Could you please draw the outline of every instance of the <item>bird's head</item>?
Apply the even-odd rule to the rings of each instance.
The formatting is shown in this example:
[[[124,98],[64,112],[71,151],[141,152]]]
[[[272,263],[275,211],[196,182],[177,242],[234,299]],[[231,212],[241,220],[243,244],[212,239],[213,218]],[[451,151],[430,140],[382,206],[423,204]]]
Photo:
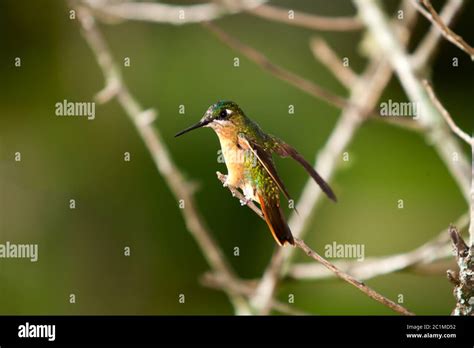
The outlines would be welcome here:
[[[194,125],[189,127],[178,133],[174,136],[176,137],[195,129],[202,127],[210,127],[218,132],[220,129],[224,129],[229,127],[232,128],[239,125],[244,117],[244,113],[236,103],[231,101],[218,101],[218,102],[210,106],[207,110],[204,115],[199,122]]]

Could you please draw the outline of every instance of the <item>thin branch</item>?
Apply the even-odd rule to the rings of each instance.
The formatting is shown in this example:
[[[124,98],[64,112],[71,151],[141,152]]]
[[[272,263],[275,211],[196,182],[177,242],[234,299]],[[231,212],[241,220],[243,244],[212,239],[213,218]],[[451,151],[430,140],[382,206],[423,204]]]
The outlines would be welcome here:
[[[407,53],[402,44],[400,43],[390,25],[384,13],[379,7],[377,2],[373,0],[354,0],[362,19],[366,24],[375,41],[382,51],[384,55],[386,55],[397,74],[400,82],[406,93],[412,102],[417,103],[423,112],[415,118],[426,129],[426,133],[428,138],[451,173],[466,200],[469,201],[470,192],[470,164],[463,155],[463,151],[457,140],[450,132],[447,128],[441,116],[429,97],[417,76],[415,70]],[[457,161],[453,161],[453,154],[458,153]]]
[[[303,240],[295,237],[295,247],[296,247],[302,250],[310,257],[331,271],[338,277],[354,286],[371,298],[397,312],[404,315],[415,315],[405,308],[393,302],[350,275],[344,272],[322,257],[308,246],[307,246]],[[243,200],[243,195],[239,191],[230,189],[233,196]],[[258,216],[264,220],[263,215],[259,208],[255,206],[256,212],[253,207],[252,209]]]
[[[413,0],[414,6],[437,28],[448,41],[452,43],[465,52],[470,56],[471,60],[474,60],[474,48],[469,45],[463,38],[455,33],[445,24],[443,20],[433,7],[429,0]],[[424,6],[424,8],[421,6],[420,1]]]
[[[401,314],[406,315],[414,315],[414,313],[408,310],[404,307],[388,299],[363,283],[359,281],[350,275],[346,273],[339,269],[330,262],[325,259],[305,244],[303,240],[296,238],[295,241],[296,246],[303,250],[307,255],[322,264],[340,278],[356,287],[365,294],[371,298],[395,311]]]
[[[367,280],[379,276],[401,271],[408,270],[433,263],[434,262],[448,257],[452,255],[451,249],[449,245],[449,238],[448,227],[439,233],[435,238],[413,250],[408,252],[386,256],[366,258],[363,262],[341,260],[332,262],[335,266],[361,280]],[[301,280],[302,279],[314,280],[328,278],[333,276],[333,274],[320,265],[312,263],[302,263],[293,265],[288,273],[288,277]],[[455,223],[461,230],[469,225],[469,214],[465,213]]]
[[[418,70],[424,66],[436,52],[442,37],[441,33],[436,26],[430,26],[429,32],[425,36],[412,55],[412,62],[414,67]],[[446,25],[450,25],[458,13],[464,3],[463,0],[448,0],[440,13],[440,18]],[[417,6],[423,9],[417,2]]]
[[[380,118],[378,113],[372,111],[373,109],[368,108],[360,104],[360,100],[354,101],[349,101],[329,91],[313,82],[282,67],[272,62],[263,54],[257,50],[251,47],[246,45],[224,31],[216,25],[209,22],[203,23],[203,25],[212,32],[224,43],[233,49],[240,52],[250,60],[264,70],[268,72],[277,78],[286,82],[300,90],[316,98],[323,100],[329,104],[342,109],[352,107],[359,105],[359,109],[358,114],[362,117]],[[414,126],[412,121],[395,121],[384,118],[385,122],[413,131],[420,131],[420,127]]]
[[[457,136],[468,144],[472,146],[472,138],[466,133],[457,126],[453,120],[449,113],[444,107],[437,97],[431,85],[427,80],[423,80],[423,84],[428,94],[432,101],[451,129]]]
[[[227,280],[214,273],[206,273],[201,279],[202,284],[208,287],[222,290],[228,288],[232,289],[236,293],[246,296],[251,296],[254,291],[254,287],[248,282],[243,281],[236,279]],[[295,315],[301,316],[302,315],[313,315],[296,308],[288,304],[272,299],[271,304],[272,309],[273,309],[284,314]]]
[[[100,16],[104,19],[145,21],[149,22],[164,23],[179,25],[209,21],[216,19],[227,14],[237,13],[241,10],[251,9],[264,3],[267,0],[245,0],[240,2],[238,8],[228,7],[212,2],[203,4],[183,5],[174,5],[155,2],[137,2],[129,1],[115,2],[108,0],[82,0],[96,16]]]
[[[203,25],[213,33],[224,43],[235,50],[241,52],[241,53],[260,67],[280,79],[307,93],[312,96],[325,101],[339,108],[343,108],[347,106],[347,101],[343,98],[327,90],[311,81],[300,76],[270,61],[265,55],[253,48],[246,45],[224,31],[216,25],[209,22],[203,23]]]
[[[409,117],[380,117],[380,114],[376,115],[371,113],[369,119],[377,122],[381,122],[398,128],[417,133],[422,133],[425,129],[417,122],[413,118]]]
[[[342,59],[332,49],[326,41],[321,38],[315,38],[310,41],[310,47],[314,56],[326,66],[332,73],[345,87],[350,89],[353,84],[357,79],[357,75],[349,66],[345,67],[342,63]]]
[[[108,94],[108,99],[115,97],[131,120],[150,153],[159,172],[163,177],[177,200],[183,199],[187,208],[181,209],[187,228],[200,247],[207,261],[214,270],[230,279],[234,277],[234,272],[226,261],[222,252],[212,237],[200,214],[194,201],[192,185],[187,182],[173,160],[158,130],[151,125],[150,112],[143,111],[140,105],[130,93],[122,81],[121,76],[103,37],[95,23],[95,19],[86,7],[78,7],[78,15],[82,28],[82,34],[92,50],[107,82],[105,90]],[[227,291],[231,301],[244,313],[248,314],[249,310],[240,295]],[[104,100],[104,92],[99,94]]]
[[[314,30],[335,31],[344,31],[359,30],[363,28],[363,26],[357,17],[329,17],[316,15],[270,5],[264,4],[246,11],[257,16],[274,21],[281,22],[287,24],[306,28]]]

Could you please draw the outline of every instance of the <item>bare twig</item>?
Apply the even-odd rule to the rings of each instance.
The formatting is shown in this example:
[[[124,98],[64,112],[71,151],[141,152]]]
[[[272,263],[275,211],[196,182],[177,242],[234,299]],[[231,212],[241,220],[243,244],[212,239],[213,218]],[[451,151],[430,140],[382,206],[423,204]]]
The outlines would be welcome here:
[[[251,296],[254,291],[254,287],[249,282],[241,281],[234,279],[228,280],[223,278],[216,274],[212,273],[206,273],[201,279],[202,284],[209,287],[217,289],[225,290],[226,288],[230,288],[236,293],[246,296]],[[271,307],[275,310],[282,313],[292,315],[310,315],[310,314],[285,303],[272,299],[271,303]]]
[[[328,17],[315,15],[265,4],[263,4],[247,11],[248,12],[263,18],[275,21],[282,22],[286,24],[302,27],[314,30],[335,31],[342,31],[359,30],[363,27],[360,21],[357,17]]]
[[[449,231],[455,253],[456,260],[459,268],[460,269],[456,272],[449,270],[447,273],[448,279],[455,285],[453,293],[456,299],[456,306],[452,313],[453,315],[470,316],[474,316],[474,249],[471,245],[471,248],[466,244],[455,226],[450,226]]]
[[[184,200],[186,208],[181,210],[187,227],[203,252],[203,256],[215,271],[230,279],[234,277],[234,273],[226,261],[220,249],[212,237],[199,212],[194,200],[192,186],[185,179],[173,161],[169,152],[158,131],[150,122],[149,112],[144,112],[139,104],[130,93],[122,81],[119,71],[110,53],[105,41],[96,25],[95,20],[87,8],[79,7],[77,12],[82,28],[82,34],[95,55],[107,83],[105,90],[109,95],[106,99],[115,96],[135,127],[150,153],[159,172],[164,178],[177,200]],[[245,300],[240,295],[228,290],[228,294],[235,307],[242,313],[249,313],[249,309]],[[104,92],[100,94],[104,99]]]
[[[415,7],[438,29],[447,40],[455,45],[465,52],[470,56],[471,60],[474,60],[474,48],[469,45],[463,38],[452,31],[444,22],[440,15],[436,11],[429,0],[413,0]],[[424,9],[421,4],[421,2],[424,6]]]
[[[265,55],[253,48],[244,44],[224,31],[216,25],[210,22],[202,24],[210,30],[224,43],[235,50],[240,52],[256,64],[274,76],[288,83],[306,93],[314,97],[322,100],[333,106],[340,108],[348,108],[361,104],[349,101],[329,91],[313,82],[278,65],[269,60]],[[420,127],[415,126],[413,121],[394,121],[384,117],[383,121],[412,131],[420,131]],[[358,113],[362,116],[369,116],[377,119],[379,115],[368,108],[362,106]]]
[[[435,238],[413,250],[409,252],[386,256],[367,258],[362,262],[341,260],[332,262],[335,266],[361,280],[367,280],[378,276],[411,269],[430,264],[441,259],[451,256],[451,249],[449,245],[449,240],[448,227],[438,234]],[[294,264],[288,273],[288,276],[295,279],[322,279],[334,276],[334,274],[330,272],[319,264],[309,263]],[[454,224],[462,229],[469,225],[469,214],[465,213]]]
[[[436,52],[439,45],[440,40],[442,37],[441,33],[436,26],[430,26],[430,29],[416,49],[416,50],[412,55],[412,60],[414,68],[418,70],[426,65],[426,64],[430,59]],[[448,0],[443,8],[440,13],[440,18],[446,25],[450,25],[463,5],[463,0]],[[420,4],[418,6],[422,8]]]
[[[333,74],[345,87],[350,89],[353,84],[356,80],[357,76],[354,72],[349,66],[345,67],[342,63],[342,59],[337,55],[327,43],[326,41],[320,38],[315,38],[310,41],[310,46],[313,53],[315,57],[325,65]]]
[[[299,248],[305,252],[310,257],[323,265],[338,277],[354,286],[371,298],[397,312],[404,315],[415,315],[412,312],[388,299],[363,283],[359,281],[352,276],[344,272],[322,257],[308,246],[307,246],[303,240],[295,237],[295,247]],[[239,191],[230,189],[232,195],[241,200],[244,196]],[[264,219],[263,215],[259,208],[255,206],[258,211],[252,209],[260,218]],[[270,302],[270,306],[273,301],[271,297]]]
[[[83,0],[86,5],[92,10],[94,14],[107,19],[131,20],[173,24],[178,25],[214,20],[224,15],[238,12],[241,10],[250,9],[262,4],[267,0],[244,0],[239,2],[238,8],[228,7],[215,3],[211,2],[203,4],[183,5],[174,5],[155,2],[138,2],[128,1],[116,2],[108,0]]]
[[[451,129],[458,137],[470,145],[472,144],[472,138],[466,133],[457,126],[451,117],[449,113],[444,107],[437,97],[431,85],[427,80],[423,80],[423,84],[428,94],[432,101]]]
[[[380,113],[378,116],[371,112],[370,116],[370,120],[385,123],[392,126],[409,131],[419,133],[423,133],[424,129],[420,124],[410,117],[380,117]]]
[[[224,31],[216,25],[209,22],[203,23],[203,25],[217,36],[222,42],[245,55],[245,56],[263,69],[282,80],[287,82],[297,88],[319,99],[321,99],[339,108],[343,108],[347,106],[347,101],[343,98],[327,90],[311,81],[300,76],[270,61],[265,55],[251,47],[246,45]]]
[[[371,298],[384,305],[401,314],[406,315],[414,315],[414,313],[408,310],[402,306],[388,299],[363,283],[359,281],[350,275],[342,271],[336,267],[331,263],[318,254],[305,244],[303,240],[296,238],[295,241],[296,246],[303,250],[307,255],[323,265],[335,274],[340,278],[351,284],[357,288]]]
[[[423,112],[415,118],[426,128],[426,135],[453,176],[466,200],[469,201],[470,191],[470,163],[468,163],[456,138],[452,136],[435,106],[432,102],[417,76],[414,68],[411,64],[411,61],[403,46],[399,41],[389,24],[388,20],[376,1],[372,0],[354,0],[362,19],[366,24],[368,28],[381,50],[386,55],[397,74],[402,86],[412,102],[417,103]],[[457,161],[452,160],[454,152],[458,154]]]

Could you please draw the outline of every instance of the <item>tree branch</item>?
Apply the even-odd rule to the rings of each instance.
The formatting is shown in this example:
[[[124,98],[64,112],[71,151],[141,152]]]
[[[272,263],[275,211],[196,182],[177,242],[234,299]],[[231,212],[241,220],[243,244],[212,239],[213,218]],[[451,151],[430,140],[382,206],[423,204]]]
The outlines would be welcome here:
[[[440,113],[443,117],[448,125],[455,134],[461,139],[467,143],[467,144],[472,145],[472,138],[457,126],[451,117],[449,113],[444,107],[435,94],[434,90],[430,84],[427,80],[423,80],[423,84],[430,98]]]
[[[367,280],[379,276],[414,268],[418,266],[423,266],[452,255],[449,243],[449,229],[445,228],[435,238],[413,250],[409,252],[386,256],[367,258],[362,262],[341,260],[332,262],[335,266],[361,280]],[[309,279],[314,280],[332,277],[333,273],[329,272],[319,264],[308,263],[294,264],[288,273],[288,277],[296,279]],[[455,223],[461,230],[469,225],[469,214],[465,213]]]
[[[295,237],[295,247],[296,247],[304,251],[308,256],[321,264],[332,272],[338,277],[356,287],[357,288],[369,297],[397,312],[404,315],[415,315],[412,312],[388,299],[363,283],[338,268],[333,264],[325,259],[305,244],[303,240]],[[238,190],[229,188],[233,196],[243,201],[244,197]],[[254,205],[252,209],[258,216],[264,220],[263,214],[259,208]],[[225,181],[225,177],[219,176],[218,172],[218,177],[221,182]]]
[[[327,90],[311,81],[300,76],[272,62],[263,54],[251,47],[246,45],[228,34],[216,25],[209,22],[207,22],[202,24],[219,38],[224,43],[235,50],[237,50],[260,67],[280,79],[286,82],[316,98],[321,99],[339,108],[343,108],[347,106],[347,101],[343,98]]]
[[[313,82],[278,65],[269,60],[265,55],[253,48],[246,45],[224,31],[216,25],[210,22],[202,24],[212,32],[224,43],[235,50],[240,52],[257,65],[277,78],[286,82],[300,90],[316,98],[323,100],[329,104],[342,109],[358,105],[359,103],[349,101],[329,91]],[[386,118],[381,119],[378,114],[369,109],[359,105],[360,108],[359,113],[362,117],[369,116],[374,119],[388,123],[413,131],[419,132],[422,128],[417,126],[413,120],[407,121],[393,120]]]
[[[414,68],[418,70],[426,65],[426,64],[430,59],[436,52],[442,37],[441,32],[439,31],[437,26],[431,26],[428,32],[422,40],[411,57]],[[440,13],[440,18],[446,25],[450,25],[462,7],[463,3],[463,0],[448,0]]]
[[[206,273],[201,279],[201,283],[206,286],[217,289],[224,290],[228,288],[232,289],[235,293],[238,293],[245,296],[251,296],[254,291],[254,287],[249,282],[241,281],[237,279],[230,279],[232,280],[225,279],[214,273]],[[312,315],[308,313],[300,310],[288,304],[272,299],[271,303],[271,307],[275,310],[282,313],[292,315]]]
[[[320,38],[315,38],[310,41],[310,47],[312,52],[314,56],[326,66],[339,81],[342,84],[347,88],[350,89],[351,87],[357,79],[357,76],[354,72],[350,67],[343,67],[342,60],[332,49],[326,41]]]
[[[304,241],[297,238],[295,238],[295,242],[296,246],[303,250],[308,256],[324,265],[328,269],[332,272],[338,277],[351,284],[357,288],[371,298],[391,309],[401,314],[406,315],[414,315],[414,313],[388,299],[363,283],[359,281],[350,275],[346,273],[339,269],[330,262],[325,259],[305,244]]]
[[[314,30],[335,31],[344,31],[359,30],[363,28],[363,26],[357,17],[332,17],[320,16],[292,10],[265,4],[261,5],[246,11],[252,14],[270,20]],[[291,18],[290,16],[290,11],[293,11]]]
[[[448,279],[455,285],[453,293],[456,299],[456,306],[452,313],[453,315],[470,316],[474,316],[474,248],[467,245],[462,238],[455,226],[450,226],[449,231],[455,253],[457,263],[459,270],[457,271],[453,271],[449,270],[447,273]]]
[[[251,9],[264,3],[267,0],[241,0],[237,8],[222,6],[224,5],[211,2],[203,4],[185,5],[174,5],[155,2],[137,2],[129,1],[115,2],[108,0],[83,0],[84,4],[88,6],[96,16],[100,16],[104,19],[145,21],[149,22],[164,23],[179,25],[209,21],[216,19],[224,15],[236,13],[242,10]]]
[[[447,40],[455,45],[465,52],[470,56],[471,60],[474,60],[474,48],[469,45],[463,38],[452,31],[444,22],[442,18],[436,11],[429,0],[423,0],[419,1],[417,0],[413,0],[414,6],[438,29]],[[424,7],[420,4],[423,3]]]
[[[157,129],[153,127],[151,123],[150,112],[143,111],[143,109],[130,93],[123,82],[119,71],[100,32],[95,23],[95,19],[86,7],[78,7],[77,10],[84,38],[91,48],[102,71],[107,84],[105,89],[107,93],[101,92],[98,97],[103,101],[115,97],[135,127],[151,155],[158,171],[163,177],[177,200],[184,200],[186,208],[181,210],[187,228],[203,252],[203,256],[214,270],[229,279],[234,278],[234,272],[225,260],[222,252],[212,237],[199,212],[194,200],[192,186],[185,179],[173,161],[170,154]],[[239,313],[249,313],[250,311],[246,302],[240,295],[228,290],[226,292]]]
[[[470,167],[456,138],[450,133],[442,119],[442,117],[429,97],[417,76],[411,61],[405,50],[394,34],[385,15],[379,7],[377,1],[373,0],[354,0],[362,19],[366,24],[368,28],[384,55],[386,55],[397,74],[403,88],[412,102],[417,103],[423,112],[415,118],[426,130],[427,137],[432,144],[458,184],[458,185],[466,200],[470,201]],[[453,154],[458,153],[458,160],[453,162]]]

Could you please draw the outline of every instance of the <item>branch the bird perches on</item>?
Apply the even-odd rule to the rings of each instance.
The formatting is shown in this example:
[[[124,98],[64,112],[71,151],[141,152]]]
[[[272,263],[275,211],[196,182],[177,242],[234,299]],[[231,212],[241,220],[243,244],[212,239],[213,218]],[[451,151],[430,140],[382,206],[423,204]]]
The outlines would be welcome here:
[[[404,315],[415,315],[413,312],[385,297],[355,278],[341,270],[320,255],[311,248],[301,239],[295,237],[295,246],[305,252],[305,254],[314,260],[322,264],[340,278],[354,286],[371,298],[397,312]],[[262,211],[251,201],[246,200],[244,196],[241,192],[234,188],[226,186],[234,196],[256,213],[260,218],[264,219]],[[224,184],[227,176],[219,172],[216,172],[218,178],[224,186]]]
[[[410,69],[394,69],[398,77],[404,81],[409,77],[416,82],[419,89],[426,88],[416,73],[422,70],[436,51],[441,38],[450,33],[445,30],[462,7],[461,0],[448,0],[440,12],[437,25],[433,25],[413,54],[404,51],[416,19],[416,4],[421,0],[402,0],[400,7],[405,19],[376,16],[379,26],[371,27],[373,16],[345,17],[323,17],[295,11],[295,20],[287,20],[286,9],[267,4],[262,0],[247,2],[250,7],[227,7],[228,1],[212,2],[202,5],[177,6],[152,2],[138,3],[130,1],[118,4],[112,1],[85,0],[75,2],[71,1],[71,6],[77,10],[84,37],[91,48],[106,80],[106,87],[97,97],[98,102],[105,102],[115,97],[132,122],[151,155],[159,172],[175,197],[186,201],[186,209],[181,210],[187,228],[210,265],[213,283],[226,293],[237,314],[266,314],[270,309],[289,314],[297,314],[295,309],[274,299],[274,292],[279,281],[290,267],[290,258],[295,248],[281,248],[274,255],[258,284],[250,285],[235,273],[206,223],[194,198],[194,187],[181,172],[153,120],[153,113],[143,109],[122,80],[119,67],[114,60],[95,20],[108,24],[127,20],[132,21],[143,20],[180,25],[190,23],[211,21],[222,16],[239,12],[244,12],[287,24],[322,30],[356,30],[366,27],[375,38],[379,33],[388,34],[398,40],[396,47]],[[342,81],[352,96],[347,100],[329,91],[308,79],[280,66],[255,49],[244,44],[219,28],[211,25],[205,25],[209,29],[214,28],[214,33],[229,46],[240,53],[267,73],[316,98],[343,109],[340,119],[334,128],[327,142],[315,160],[318,171],[330,178],[337,168],[337,160],[366,120],[380,120],[380,117],[370,117],[393,73],[393,51],[380,56],[384,43],[373,39],[374,44],[368,55],[370,60],[364,73],[357,75],[348,67],[337,64],[342,59],[323,59],[328,52],[328,44],[323,52],[320,44],[311,46],[315,55],[334,75],[342,77]],[[317,254],[302,241],[305,223],[312,216],[313,208],[320,197],[317,191],[313,191],[309,181],[305,187],[298,206],[299,216],[292,214],[289,224],[297,237],[296,246],[332,273],[355,286],[372,298],[402,314],[414,314],[403,307],[392,302]],[[465,156],[461,156],[458,166],[454,166],[448,155],[458,148],[452,140],[455,134],[460,135],[453,122],[448,122],[453,134],[446,130],[443,138],[454,146],[443,147],[438,137],[434,145],[465,197],[472,201],[467,182],[469,165]],[[437,259],[440,250],[448,245],[447,238],[439,241],[437,237],[427,244],[430,257],[418,256],[410,261],[424,259],[428,264]],[[404,122],[383,118],[383,122],[424,133],[430,140],[431,128],[424,127],[419,121]],[[355,0],[357,7],[373,10],[376,6],[376,1],[359,2]],[[261,210],[253,202],[246,204],[262,218]],[[384,270],[384,275],[400,268],[392,263],[390,271]],[[185,19],[176,16],[180,10],[186,13]],[[239,198],[240,192],[230,188],[234,196]],[[471,223],[471,241],[474,240],[474,228]],[[364,108],[360,107],[359,100],[364,100]],[[446,116],[440,109],[440,119]],[[218,173],[220,180],[226,176]],[[470,219],[474,220],[473,210]]]

